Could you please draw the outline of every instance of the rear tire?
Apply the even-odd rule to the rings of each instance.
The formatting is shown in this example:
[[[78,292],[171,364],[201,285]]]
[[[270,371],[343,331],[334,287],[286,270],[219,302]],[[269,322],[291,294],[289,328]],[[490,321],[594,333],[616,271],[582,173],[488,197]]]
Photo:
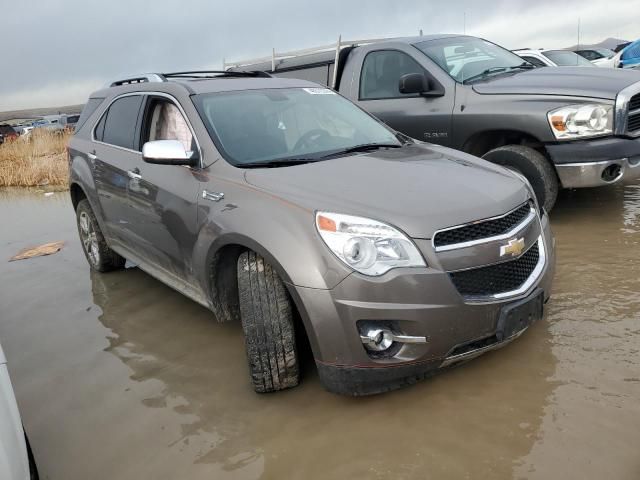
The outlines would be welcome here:
[[[106,272],[123,268],[127,260],[109,248],[99,226],[96,218],[87,199],[83,199],[77,204],[76,213],[78,230],[83,250],[88,261],[92,269],[101,272]]]
[[[559,182],[555,170],[547,158],[539,152],[532,148],[520,145],[507,145],[492,150],[485,154],[482,158],[496,164],[516,170],[528,179],[536,195],[539,205],[543,206],[547,212],[550,212],[555,204],[558,195],[559,187]]]
[[[241,320],[244,333],[249,366],[252,382],[256,392],[263,393],[276,391],[297,386],[299,382],[299,368],[295,337],[292,302],[281,279],[271,266],[257,253],[250,251],[241,254],[238,259],[237,270]]]

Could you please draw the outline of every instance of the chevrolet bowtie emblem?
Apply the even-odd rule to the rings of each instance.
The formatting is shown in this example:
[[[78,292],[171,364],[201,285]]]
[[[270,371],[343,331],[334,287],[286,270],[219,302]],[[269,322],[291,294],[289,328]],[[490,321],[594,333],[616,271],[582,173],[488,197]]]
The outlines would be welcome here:
[[[525,247],[525,242],[523,237],[518,239],[513,239],[509,241],[507,245],[500,246],[500,258],[507,255],[511,255],[513,257],[519,256],[523,251]]]

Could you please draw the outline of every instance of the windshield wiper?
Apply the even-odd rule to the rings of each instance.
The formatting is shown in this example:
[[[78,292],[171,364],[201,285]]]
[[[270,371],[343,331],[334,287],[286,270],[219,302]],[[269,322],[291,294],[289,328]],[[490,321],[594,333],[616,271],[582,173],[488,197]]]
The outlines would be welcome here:
[[[376,150],[384,148],[400,148],[404,145],[400,144],[372,143],[368,143],[352,146],[354,147],[349,147],[336,151],[330,153],[319,158],[323,159],[339,155],[358,152],[364,152]]]
[[[256,161],[254,162],[240,163],[236,166],[243,168],[267,168],[298,165],[314,162],[318,159],[312,158],[286,158],[284,159],[279,159]]]
[[[506,67],[492,67],[485,70],[478,74],[472,76],[464,80],[463,83],[467,83],[471,81],[483,78],[496,73],[503,73],[508,72],[519,69],[524,69],[528,70],[536,67],[524,61],[522,64],[516,66]]]

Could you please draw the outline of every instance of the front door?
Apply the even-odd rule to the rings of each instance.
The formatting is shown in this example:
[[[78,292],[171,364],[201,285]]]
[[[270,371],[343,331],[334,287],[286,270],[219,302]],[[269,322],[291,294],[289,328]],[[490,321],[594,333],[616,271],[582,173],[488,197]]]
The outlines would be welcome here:
[[[357,101],[360,106],[396,130],[418,140],[445,145],[450,144],[451,132],[451,123],[454,92],[437,97],[428,97],[412,94],[401,94],[399,88],[400,78],[404,75],[412,73],[422,73],[428,78],[433,79],[422,65],[407,53],[399,50],[373,50],[366,54],[362,66]]]
[[[147,164],[140,158],[135,167],[136,178],[130,180],[128,190],[132,221],[130,227],[132,234],[135,238],[139,256],[154,267],[160,267],[164,273],[192,285],[193,280],[192,255],[197,234],[196,221],[198,196],[202,189],[199,178],[199,169],[182,166]],[[157,95],[147,97],[142,123],[140,144],[155,140],[180,140],[187,151],[193,151],[198,148],[192,131],[175,99]]]

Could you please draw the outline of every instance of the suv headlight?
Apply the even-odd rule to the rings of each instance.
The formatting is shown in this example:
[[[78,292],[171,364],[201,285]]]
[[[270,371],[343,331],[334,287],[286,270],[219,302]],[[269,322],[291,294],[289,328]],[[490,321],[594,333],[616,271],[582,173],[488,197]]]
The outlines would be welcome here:
[[[548,118],[552,131],[557,139],[569,139],[584,138],[612,134],[613,130],[614,107],[610,104],[584,104],[582,105],[571,105],[556,109],[548,113]]]
[[[380,276],[393,268],[402,267],[426,267],[426,263],[414,243],[406,236],[395,228],[384,223],[366,218],[342,214],[323,212],[316,212],[316,227],[323,241],[336,256],[348,266],[363,274],[371,276]]]

